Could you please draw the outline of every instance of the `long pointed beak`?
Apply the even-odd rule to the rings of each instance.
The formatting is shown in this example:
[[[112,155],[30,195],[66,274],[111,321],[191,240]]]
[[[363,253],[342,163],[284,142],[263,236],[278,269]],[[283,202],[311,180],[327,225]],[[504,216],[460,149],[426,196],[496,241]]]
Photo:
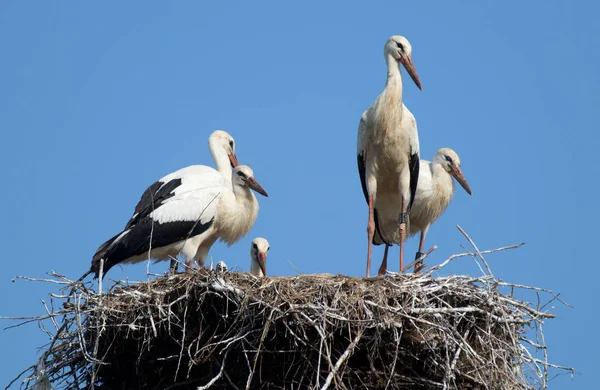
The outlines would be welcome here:
[[[451,173],[453,177],[457,180],[466,192],[470,195],[472,195],[472,192],[468,183],[462,172],[462,170],[458,167],[453,166],[451,170]]]
[[[258,263],[262,271],[264,276],[266,276],[267,275],[266,270],[266,253],[264,252],[259,252],[258,257]]]
[[[228,156],[232,168],[234,168],[238,166],[239,164],[237,157],[235,154],[236,153],[232,153]]]
[[[411,57],[407,56],[403,54],[400,61],[413,81],[420,90],[422,90],[422,88],[420,80],[418,74],[412,61]]]
[[[251,177],[247,179],[247,184],[248,182],[249,187],[258,193],[266,197],[268,197],[268,194],[256,180],[254,177]]]

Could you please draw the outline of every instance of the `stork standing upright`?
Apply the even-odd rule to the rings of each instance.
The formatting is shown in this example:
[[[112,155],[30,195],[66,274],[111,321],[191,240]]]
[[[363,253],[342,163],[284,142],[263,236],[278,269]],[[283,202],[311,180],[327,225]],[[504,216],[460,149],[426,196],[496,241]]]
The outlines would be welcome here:
[[[384,45],[384,55],[387,65],[387,81],[383,91],[361,117],[358,131],[357,150],[358,168],[364,195],[369,207],[369,216],[367,228],[368,242],[367,265],[366,274],[369,278],[370,272],[373,239],[376,227],[384,240],[391,232],[378,224],[378,217],[381,212],[400,209],[394,227],[400,235],[400,271],[403,271],[403,243],[406,238],[406,226],[408,217],[415,195],[419,173],[419,143],[415,117],[403,103],[402,96],[403,86],[399,65],[402,64],[418,88],[422,90],[420,81],[412,60],[412,48],[407,39],[401,36],[391,36]],[[380,273],[385,273],[388,264],[381,264]]]
[[[472,195],[471,189],[460,167],[460,160],[456,152],[449,148],[441,148],[435,154],[432,161],[421,160],[418,187],[417,185],[416,198],[411,213],[409,233],[410,237],[420,231],[420,238],[419,249],[414,259],[420,258],[423,254],[424,240],[430,226],[443,214],[453,198],[454,192],[454,182],[452,178],[456,179],[468,194]],[[415,264],[415,272],[420,271],[420,264]],[[387,254],[387,246],[384,254]]]
[[[193,165],[178,170],[163,177],[148,187],[144,192],[136,205],[132,216],[125,226],[124,230],[129,229],[141,219],[145,217],[164,201],[169,198],[178,195],[183,189],[187,190],[196,184],[202,186],[203,175],[206,171],[207,166],[199,165]],[[235,153],[235,143],[233,137],[225,131],[221,130],[215,130],[209,137],[208,141],[209,149],[215,164],[217,170],[223,177],[231,190],[232,188],[232,169],[239,165],[237,157]],[[170,268],[173,273],[177,268],[177,260],[172,258]]]
[[[138,218],[137,222],[101,245],[92,259],[91,271],[98,277],[101,261],[104,260],[104,273],[118,263],[134,263],[150,259],[158,261],[170,259],[182,253],[186,259],[186,271],[191,272],[194,259],[202,265],[210,248],[218,238],[230,246],[248,233],[257,218],[259,207],[257,200],[251,189],[267,197],[267,193],[254,178],[253,172],[249,167],[240,165],[233,170],[231,184],[226,183],[224,176],[210,167],[198,166],[195,171],[195,179],[177,187],[177,193],[155,205],[150,213]]]
[[[258,237],[254,239],[253,238],[250,252],[251,258],[251,264],[250,269],[251,273],[257,276],[262,277],[266,276],[266,261],[267,253],[270,249],[270,245],[268,241],[262,237]]]

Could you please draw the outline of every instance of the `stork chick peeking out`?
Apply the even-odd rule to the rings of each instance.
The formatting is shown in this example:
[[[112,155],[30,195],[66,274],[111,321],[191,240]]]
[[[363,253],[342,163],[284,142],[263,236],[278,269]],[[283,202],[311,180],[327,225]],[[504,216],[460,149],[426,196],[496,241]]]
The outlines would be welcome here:
[[[370,277],[373,238],[376,229],[384,242],[388,243],[393,232],[383,228],[378,221],[380,214],[390,215],[396,211],[394,229],[399,233],[400,257],[400,272],[403,272],[404,256],[404,242],[406,238],[408,217],[415,197],[419,173],[419,142],[415,117],[405,106],[402,99],[403,85],[399,65],[402,64],[417,87],[422,89],[420,80],[412,60],[412,48],[407,39],[401,36],[391,36],[384,45],[384,55],[387,65],[387,80],[384,90],[363,114],[358,128],[357,151],[358,168],[363,191],[369,210],[367,230],[368,244],[366,277]],[[380,274],[385,272],[387,264],[381,263]]]
[[[251,259],[250,272],[254,275],[259,277],[263,277],[267,275],[266,267],[266,263],[267,253],[270,249],[270,245],[266,238],[258,237],[254,239],[253,238],[252,242],[250,254],[251,254]]]

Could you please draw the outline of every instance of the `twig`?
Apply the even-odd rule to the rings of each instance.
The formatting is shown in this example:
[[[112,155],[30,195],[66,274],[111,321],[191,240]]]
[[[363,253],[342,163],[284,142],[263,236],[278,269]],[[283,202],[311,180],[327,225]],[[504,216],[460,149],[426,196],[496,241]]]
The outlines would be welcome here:
[[[479,257],[483,262],[487,270],[488,274],[489,275],[493,277],[493,274],[487,262],[478,248],[471,238],[468,235],[459,225],[455,225],[458,229],[467,239],[476,251]]]
[[[404,266],[404,270],[410,269],[413,266],[421,262],[430,255],[433,251],[437,249],[438,247],[434,245],[432,248],[431,248],[425,253],[405,267]]]
[[[228,353],[229,353],[229,349],[227,349],[224,355],[219,371],[216,376],[211,379],[206,385],[200,386],[197,387],[197,390],[205,390],[210,388],[214,383],[220,379],[223,374]]]
[[[337,361],[335,365],[332,370],[327,377],[325,382],[321,390],[325,390],[328,389],[334,377],[341,366],[349,357],[356,346],[360,340],[362,336],[362,332],[359,332],[348,346],[344,352]]]

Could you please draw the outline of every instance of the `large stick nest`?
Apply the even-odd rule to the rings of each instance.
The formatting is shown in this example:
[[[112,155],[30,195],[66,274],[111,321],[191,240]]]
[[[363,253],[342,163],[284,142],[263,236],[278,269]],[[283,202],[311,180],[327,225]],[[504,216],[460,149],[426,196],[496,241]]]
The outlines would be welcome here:
[[[84,285],[54,274],[54,279],[71,290],[58,298],[65,300],[59,310],[51,310],[38,320],[51,318],[56,330],[39,363],[30,369],[32,375],[22,383],[27,388],[32,378],[53,383],[54,388],[139,389],[199,388],[204,389],[360,389],[515,389],[546,388],[549,365],[546,358],[541,323],[553,315],[541,312],[540,307],[517,299],[510,293],[501,293],[508,285],[488,275],[477,278],[465,276],[431,277],[439,266],[419,275],[395,275],[367,279],[333,275],[310,275],[258,278],[246,273],[228,272],[221,274],[203,268],[196,273],[162,277],[133,285],[118,283],[107,293],[96,293]]]

